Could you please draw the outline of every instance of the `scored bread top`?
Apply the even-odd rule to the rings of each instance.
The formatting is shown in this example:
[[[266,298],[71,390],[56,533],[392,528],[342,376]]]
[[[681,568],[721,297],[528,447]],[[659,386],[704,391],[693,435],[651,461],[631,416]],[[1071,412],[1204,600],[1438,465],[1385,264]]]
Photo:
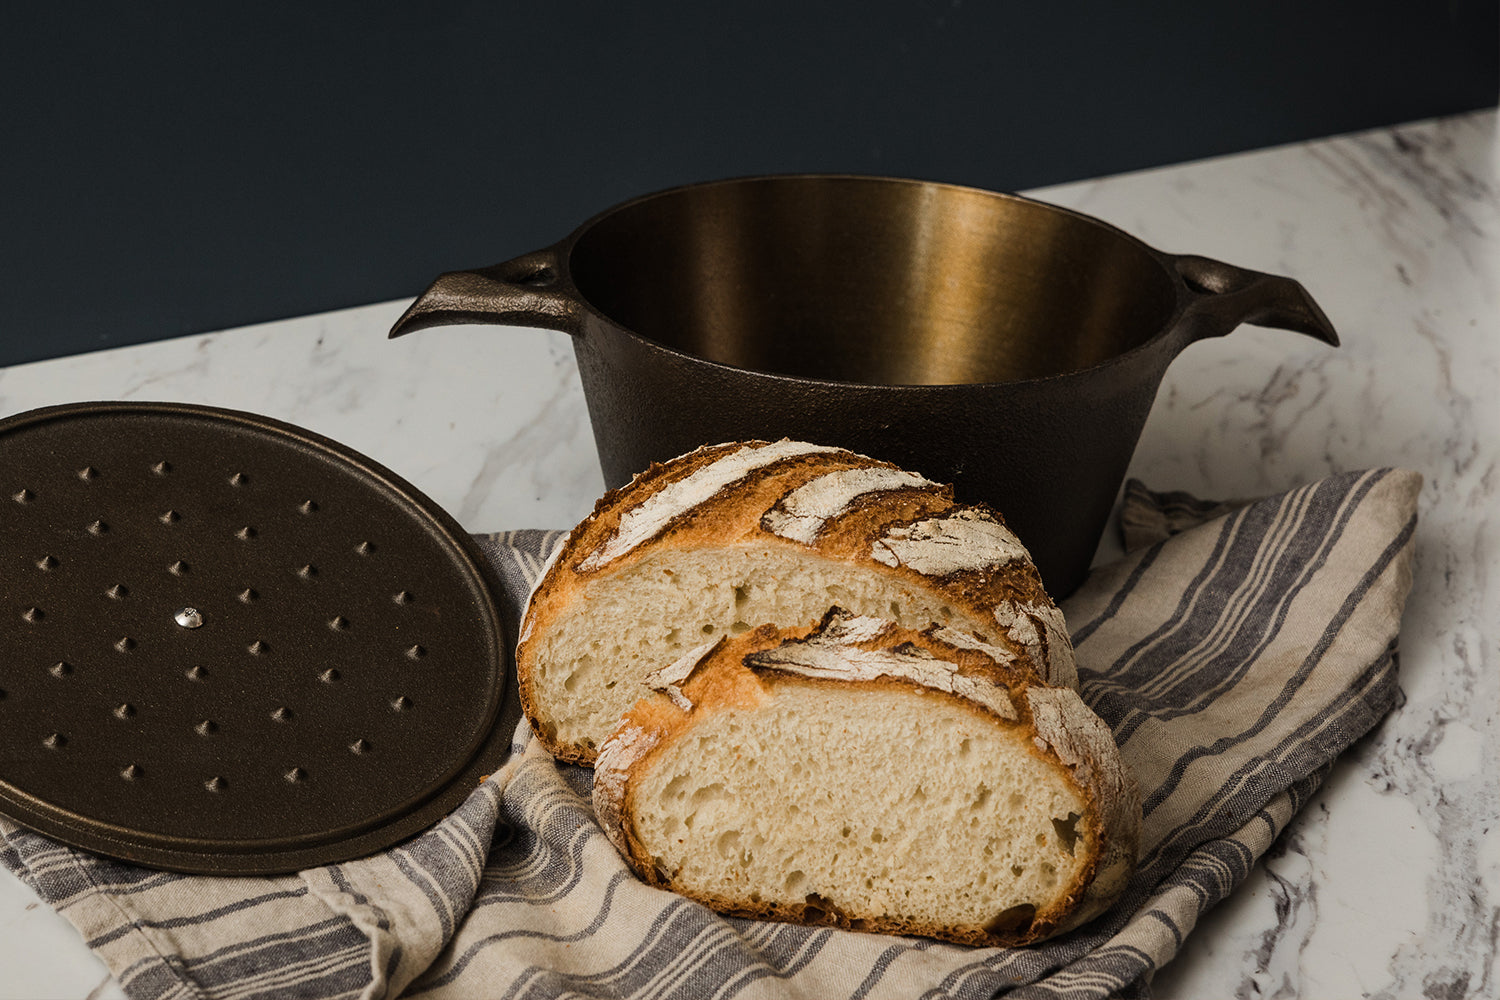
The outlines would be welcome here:
[[[950,488],[882,461],[824,445],[784,440],[713,445],[646,470],[625,486],[608,492],[556,553],[529,599],[518,649],[526,698],[527,640],[597,575],[616,572],[655,548],[760,543],[806,546],[826,556],[876,567],[938,589],[971,620],[994,623],[981,633],[997,645],[1011,645],[1040,679],[1053,684],[1076,687],[1076,669],[1064,618],[1048,596],[1025,548],[996,513],[983,506],[956,504]]]
[[[858,914],[842,914],[822,904],[812,916],[821,921],[898,933],[922,934],[973,944],[1021,945],[1071,929],[1102,912],[1119,896],[1135,864],[1140,824],[1140,798],[1107,727],[1070,689],[1048,687],[1011,659],[994,657],[997,648],[950,628],[935,625],[920,631],[834,608],[817,627],[783,631],[765,626],[739,636],[708,643],[651,675],[650,684],[662,696],[641,700],[601,749],[595,769],[594,808],[605,832],[644,880],[671,889],[669,873],[656,871],[630,820],[629,782],[657,748],[691,732],[700,713],[754,708],[784,682],[807,682],[854,686],[895,685],[921,688],[954,698],[1012,728],[1033,754],[1069,772],[1089,809],[1083,827],[1093,854],[1072,884],[1061,888],[1051,906],[1041,907],[1025,928],[940,927],[871,923]],[[743,900],[700,899],[723,912],[768,916]],[[810,915],[779,911],[795,920]]]

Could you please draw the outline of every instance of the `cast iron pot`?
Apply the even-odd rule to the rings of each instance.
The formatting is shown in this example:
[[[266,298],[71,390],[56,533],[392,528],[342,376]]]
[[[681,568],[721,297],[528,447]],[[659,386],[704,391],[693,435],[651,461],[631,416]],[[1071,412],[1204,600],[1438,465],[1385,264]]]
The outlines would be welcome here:
[[[1165,369],[1184,346],[1249,323],[1300,331],[1336,346],[1336,332],[1299,283],[1199,257],[1165,254],[1096,219],[1020,197],[942,184],[872,177],[801,175],[738,179],[677,188],[626,202],[593,218],[555,245],[485,269],[445,273],[399,318],[391,337],[443,323],[490,323],[548,328],[571,333],[605,480],[614,488],[648,466],[710,442],[787,437],[847,447],[954,485],[958,499],[995,506],[1029,548],[1054,598],[1071,593],[1086,574]]]

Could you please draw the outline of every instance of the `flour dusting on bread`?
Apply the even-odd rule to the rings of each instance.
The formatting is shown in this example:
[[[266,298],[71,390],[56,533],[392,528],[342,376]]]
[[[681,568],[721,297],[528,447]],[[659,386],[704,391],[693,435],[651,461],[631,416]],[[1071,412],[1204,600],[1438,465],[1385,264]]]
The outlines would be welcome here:
[[[871,558],[890,566],[905,566],[927,576],[942,577],[961,572],[981,572],[1031,558],[1018,538],[1003,524],[979,509],[966,508],[947,515],[925,519],[912,524],[894,526],[872,546]]]
[[[1007,690],[989,674],[977,676],[963,674],[957,664],[911,642],[894,646],[882,641],[899,628],[893,622],[866,616],[853,616],[838,608],[832,609],[818,630],[806,638],[785,641],[779,646],[751,655],[743,662],[753,668],[772,668],[814,679],[865,681],[887,678],[906,681],[934,690],[958,694],[986,708],[1002,718],[1013,720],[1018,717]],[[935,637],[955,630],[933,630]],[[979,650],[980,644],[960,647]]]
[[[917,474],[894,468],[875,467],[839,470],[822,475],[795,489],[763,516],[762,523],[766,529],[782,537],[811,545],[827,524],[847,512],[859,497],[873,493],[902,489],[930,488],[938,486]]]
[[[595,570],[619,558],[655,536],[670,522],[690,510],[701,505],[724,489],[756,470],[795,456],[837,450],[829,447],[786,440],[758,447],[747,445],[724,456],[666,487],[638,506],[623,512],[615,534],[598,550],[592,553],[578,565],[584,571]]]

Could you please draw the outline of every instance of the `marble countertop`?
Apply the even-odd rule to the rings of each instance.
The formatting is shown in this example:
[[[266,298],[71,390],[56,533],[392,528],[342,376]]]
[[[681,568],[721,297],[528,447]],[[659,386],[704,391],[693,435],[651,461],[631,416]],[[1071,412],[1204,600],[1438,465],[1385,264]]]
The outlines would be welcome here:
[[[1500,995],[1500,719],[1500,152],[1493,110],[1030,192],[1113,223],[1163,250],[1196,253],[1301,279],[1338,327],[1344,346],[1334,351],[1294,334],[1248,327],[1190,348],[1168,370],[1130,472],[1153,487],[1227,498],[1273,492],[1338,471],[1396,464],[1424,474],[1415,581],[1401,630],[1401,707],[1352,751],[1233,898],[1207,915],[1154,987],[1160,997],[1446,997]],[[450,328],[388,342],[383,334],[406,303],[395,302],[0,370],[0,415],[86,399],[178,400],[250,410],[302,425],[359,449],[415,483],[471,530],[568,526],[586,514],[603,487],[570,345],[566,335],[514,328]],[[0,999],[123,995],[72,928],[8,873],[0,876]],[[1099,559],[1118,550],[1107,537]]]

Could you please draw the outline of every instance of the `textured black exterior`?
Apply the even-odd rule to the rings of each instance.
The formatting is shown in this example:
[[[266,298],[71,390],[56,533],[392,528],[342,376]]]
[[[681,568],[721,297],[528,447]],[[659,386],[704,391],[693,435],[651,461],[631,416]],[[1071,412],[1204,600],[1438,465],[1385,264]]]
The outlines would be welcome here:
[[[602,323],[597,331],[574,343],[606,484],[619,487],[653,462],[663,461],[707,443],[784,437],[840,446],[895,463],[938,482],[953,483],[959,500],[986,502],[1000,512],[1029,549],[1051,593],[1058,599],[1075,590],[1088,569],[1154,396],[1157,382],[1173,354],[1167,348],[1141,354],[1112,369],[1055,383],[1019,383],[1011,385],[877,386],[832,383],[738,371],[681,356],[641,338],[614,336]]]
[[[1198,257],[1165,255],[1096,219],[1015,196],[898,179],[806,175],[741,179],[675,189],[632,201],[596,216],[555,247],[480,271],[442,275],[393,327],[392,336],[443,323],[492,321],[571,332],[606,483],[617,487],[648,466],[708,443],[787,437],[843,446],[954,484],[960,501],[984,501],[999,510],[1028,547],[1055,598],[1073,591],[1087,571],[1162,376],[1177,352],[1196,339],[1224,334],[1245,321],[1297,330],[1337,345],[1332,326],[1297,282]]]

